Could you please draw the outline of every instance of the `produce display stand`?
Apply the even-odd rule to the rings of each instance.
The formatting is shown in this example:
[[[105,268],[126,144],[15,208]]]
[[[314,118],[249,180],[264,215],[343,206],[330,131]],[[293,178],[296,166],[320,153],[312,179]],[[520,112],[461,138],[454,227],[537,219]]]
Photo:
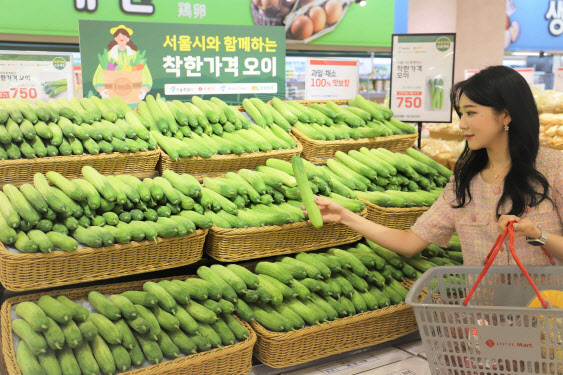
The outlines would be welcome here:
[[[374,345],[392,340],[418,330],[412,307],[404,303],[399,304],[368,312],[362,313],[290,332],[281,333],[269,331],[255,321],[250,324],[257,334],[257,340],[254,350],[255,357],[263,363],[271,367],[278,368],[296,365],[332,355]],[[412,281],[404,281],[403,285],[408,288],[412,285]]]
[[[361,198],[357,198],[365,203],[367,211],[367,218],[371,221],[389,228],[404,230],[408,230],[424,212],[426,212],[430,207],[425,206],[421,207],[397,208],[393,207],[381,207]]]
[[[201,259],[205,240],[208,230],[196,230],[195,232],[183,237],[158,238],[156,243],[149,241],[131,242],[127,244],[120,244],[99,248],[80,248],[74,252],[57,251],[49,254],[39,253],[27,254],[10,252],[0,243],[0,281],[7,290],[14,291],[27,291],[112,278],[155,271],[187,265],[197,262]]]
[[[218,177],[232,171],[233,172],[243,169],[254,169],[260,165],[265,165],[266,161],[271,158],[287,161],[291,161],[293,156],[300,156],[303,150],[303,146],[295,137],[290,134],[298,146],[292,149],[276,150],[266,152],[246,153],[239,155],[216,155],[209,158],[203,158],[198,156],[187,158],[181,158],[177,161],[173,161],[165,152],[161,151],[160,162],[158,168],[161,176],[165,170],[172,170],[177,173],[188,173],[199,179],[206,177]]]
[[[246,322],[239,320],[249,333],[249,337],[244,341],[224,347],[183,357],[142,368],[138,368],[122,373],[128,375],[239,375],[248,374],[252,367],[252,355],[253,347],[256,341],[256,335]],[[141,290],[145,281],[134,281],[136,282],[123,283],[64,290],[38,294],[20,296],[11,298],[5,301],[0,311],[2,354],[6,370],[1,369],[3,374],[16,375],[21,375],[16,359],[16,354],[12,337],[11,311],[16,304],[26,301],[36,302],[43,295],[55,296],[64,295],[73,300],[87,298],[89,292],[95,290],[106,295],[117,294],[130,290]],[[169,280],[180,277],[166,278]],[[190,277],[186,276],[181,279]]]
[[[293,127],[293,132],[297,138],[303,145],[303,157],[309,161],[318,164],[323,163],[327,160],[334,157],[335,153],[339,151],[347,153],[351,150],[358,150],[363,147],[370,148],[385,148],[394,152],[401,152],[413,146],[418,137],[418,133],[402,135],[396,135],[384,137],[364,138],[356,140],[342,140],[328,141],[314,140],[308,137],[298,130]]]
[[[235,262],[286,254],[302,252],[351,243],[362,239],[361,234],[340,223],[325,223],[319,230],[310,223],[304,222],[290,224],[241,229],[225,229],[214,226],[209,231],[205,245],[205,253],[218,261],[227,262]],[[365,218],[369,212],[365,209],[358,214]]]
[[[7,160],[0,161],[0,184],[4,184],[8,183],[18,185],[27,182],[32,181],[35,174],[39,172],[44,174],[50,171],[55,171],[70,179],[77,178],[82,176],[82,168],[87,165],[92,167],[102,174],[131,174],[143,172],[153,172],[156,168],[157,163],[160,157],[160,149],[150,151],[131,153],[102,153],[95,155],[86,154],[82,155],[63,156],[59,156],[29,159]]]

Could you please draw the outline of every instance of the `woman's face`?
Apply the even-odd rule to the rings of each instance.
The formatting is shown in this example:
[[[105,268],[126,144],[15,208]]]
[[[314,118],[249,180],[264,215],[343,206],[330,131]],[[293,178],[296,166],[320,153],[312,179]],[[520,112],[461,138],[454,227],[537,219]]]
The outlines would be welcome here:
[[[459,126],[463,133],[470,149],[475,150],[491,147],[500,141],[504,141],[507,134],[503,127],[510,123],[510,116],[506,110],[498,113],[491,107],[483,106],[472,101],[464,94],[462,94],[459,102],[461,117],[460,125]]]
[[[125,35],[121,33],[119,33],[115,38],[115,40],[120,49],[125,49],[126,46],[130,39],[130,38]]]

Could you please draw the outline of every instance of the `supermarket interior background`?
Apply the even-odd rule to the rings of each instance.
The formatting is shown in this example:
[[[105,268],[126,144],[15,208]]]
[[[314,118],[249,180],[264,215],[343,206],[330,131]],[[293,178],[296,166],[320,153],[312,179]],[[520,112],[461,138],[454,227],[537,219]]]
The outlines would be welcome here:
[[[562,313],[555,311],[550,319],[500,309],[490,318],[480,305],[505,306],[495,299],[511,289],[495,274],[486,279],[489,288],[478,289],[471,312],[455,312],[482,268],[463,266],[462,247],[456,234],[445,247],[433,244],[411,259],[377,245],[342,223],[323,223],[312,194],[327,197],[367,219],[392,229],[408,230],[439,198],[467,144],[457,114],[450,104],[450,87],[489,66],[503,65],[517,70],[529,84],[538,108],[541,146],[563,151],[563,0],[50,0],[4,1],[0,15],[0,268],[1,293],[0,374],[248,374],[259,375],[382,374],[563,374]],[[533,274],[539,289],[552,289],[551,304],[556,308],[562,283],[559,267]],[[523,291],[522,307],[539,308],[532,286],[513,269]],[[484,335],[499,331],[503,339]]]

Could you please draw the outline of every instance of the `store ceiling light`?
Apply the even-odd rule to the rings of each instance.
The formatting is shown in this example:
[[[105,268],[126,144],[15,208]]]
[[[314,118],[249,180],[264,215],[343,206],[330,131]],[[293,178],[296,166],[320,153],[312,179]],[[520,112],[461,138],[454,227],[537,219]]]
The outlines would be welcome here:
[[[516,51],[518,52],[512,52],[512,55],[517,56],[540,56],[540,53],[538,52],[520,52]]]

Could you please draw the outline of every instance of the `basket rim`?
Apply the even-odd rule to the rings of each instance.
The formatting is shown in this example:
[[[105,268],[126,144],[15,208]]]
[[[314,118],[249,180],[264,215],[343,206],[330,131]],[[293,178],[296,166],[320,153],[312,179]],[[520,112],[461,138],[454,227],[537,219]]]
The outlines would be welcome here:
[[[369,201],[359,197],[357,199],[365,203],[367,208],[377,210],[383,212],[387,214],[398,214],[423,213],[427,211],[431,206],[411,207],[385,207],[379,206]]]
[[[199,276],[195,275],[185,275],[165,278],[152,279],[121,283],[96,285],[81,288],[65,289],[56,290],[44,293],[37,293],[11,297],[6,300],[2,305],[0,311],[0,319],[2,332],[1,339],[2,355],[8,374],[17,374],[19,367],[17,363],[15,350],[13,346],[11,323],[11,307],[18,303],[26,301],[36,302],[41,296],[48,295],[53,297],[67,293],[81,292],[86,296],[88,292],[96,290],[104,295],[104,286],[115,288],[124,288],[121,290],[135,290],[125,288],[141,286],[145,281],[154,281],[180,279],[184,279]],[[224,347],[210,350],[159,363],[159,364],[132,370],[122,373],[126,375],[141,374],[147,372],[150,368],[152,374],[157,374],[159,369],[170,366],[174,363],[186,362],[185,367],[206,359],[211,360],[215,360],[223,354],[244,350],[255,345],[258,336],[249,324],[234,314],[232,315],[249,331],[249,336],[246,340]],[[16,372],[9,372],[15,368]]]
[[[406,141],[411,138],[414,140],[418,139],[418,132],[416,131],[412,134],[392,135],[392,136],[383,137],[361,138],[357,140],[352,139],[344,140],[325,141],[319,140],[314,140],[308,137],[297,129],[293,127],[292,131],[294,131],[297,136],[305,141],[320,147],[327,146],[354,145],[367,145],[379,142]]]
[[[289,230],[296,228],[307,227],[312,227],[313,225],[307,221],[303,221],[301,222],[284,224],[282,225],[273,225],[260,227],[240,228],[221,228],[214,225],[210,230],[210,231],[216,235],[230,235],[234,236],[238,235],[242,235],[246,236],[254,233],[275,232]],[[357,214],[363,217],[366,217],[368,213],[367,207]],[[323,225],[335,226],[336,225],[343,225],[339,223],[324,223]]]
[[[118,249],[122,249],[124,250],[153,244],[153,241],[144,240],[142,241],[131,241],[125,244],[114,244],[110,246],[105,246],[98,248],[85,247],[79,248],[75,251],[71,252],[63,251],[54,251],[50,253],[43,253],[39,252],[33,253],[21,253],[15,254],[8,251],[2,242],[0,242],[0,260],[5,261],[22,261],[38,259],[63,259],[68,257],[84,255],[100,254]],[[171,237],[171,239],[181,239],[185,240],[207,235],[209,229],[198,229],[194,232],[182,237]],[[167,238],[156,237],[159,244],[170,240]]]
[[[238,160],[251,159],[281,155],[298,153],[300,154],[303,150],[303,146],[297,137],[290,133],[288,133],[296,143],[296,147],[291,149],[273,150],[264,152],[262,151],[254,153],[248,153],[246,152],[240,155],[233,154],[221,155],[214,155],[209,158],[203,158],[199,156],[195,156],[187,158],[181,158],[176,161],[172,160],[161,148],[160,151],[161,160],[167,163],[199,162],[214,161],[219,162],[238,159]]]
[[[147,156],[160,155],[160,147],[157,147],[155,150],[141,151],[133,153],[131,152],[122,153],[118,152],[106,153],[100,153],[95,155],[89,154],[61,156],[41,157],[43,158],[25,159],[26,158],[11,160],[4,160],[0,161],[0,169],[7,167],[30,164],[44,164],[48,163],[69,161],[86,160],[112,159],[117,158],[141,157]]]

